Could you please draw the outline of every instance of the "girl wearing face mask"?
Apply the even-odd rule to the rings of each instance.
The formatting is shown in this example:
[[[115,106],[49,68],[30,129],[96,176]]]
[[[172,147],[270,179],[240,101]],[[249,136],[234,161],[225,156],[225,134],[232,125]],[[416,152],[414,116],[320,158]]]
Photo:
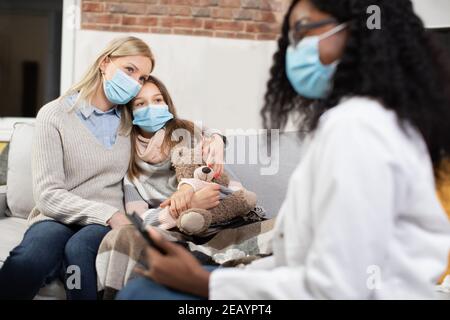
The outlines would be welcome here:
[[[223,138],[218,132],[207,129],[202,131],[190,121],[179,119],[170,95],[164,84],[155,77],[150,76],[146,81],[137,97],[130,102],[127,107],[133,115],[133,128],[131,134],[132,154],[128,173],[124,179],[125,206],[127,214],[135,212],[143,219],[145,224],[153,226],[163,230],[168,230],[176,227],[176,219],[181,212],[191,208],[211,209],[219,204],[219,185],[214,183],[198,186],[198,180],[192,179],[185,179],[179,185],[170,157],[171,149],[178,143],[187,144],[192,143],[188,148],[202,148],[203,161],[207,163],[215,176],[220,176],[223,171],[223,161],[224,143]],[[100,250],[102,258],[97,261],[99,279],[105,300],[111,298],[128,280],[130,272],[117,272],[117,270],[133,270],[132,263],[135,259],[123,259],[124,254],[130,257],[140,256],[135,252],[140,252],[146,244],[136,232],[134,227],[116,229],[109,233],[104,239]],[[122,255],[117,257],[111,254],[104,263],[103,248],[116,248]],[[114,282],[108,281],[108,276],[114,275]],[[240,188],[238,182],[233,182],[232,187]],[[179,141],[178,137],[182,137],[183,141]]]
[[[96,254],[100,243],[107,232],[128,222],[124,214],[122,181],[127,171],[130,157],[130,146],[131,116],[123,106],[136,96],[142,85],[154,68],[154,60],[152,52],[144,42],[134,37],[114,39],[89,68],[85,76],[64,95],[42,107],[37,115],[32,156],[33,187],[36,205],[29,217],[29,227],[21,243],[13,250],[0,271],[0,298],[19,299],[32,299],[44,285],[58,278],[64,280],[74,274],[69,267],[76,266],[80,276],[79,285],[66,287],[67,299],[97,299],[97,283],[95,267]]]
[[[387,299],[434,298],[436,282],[445,269],[450,246],[450,225],[436,194],[434,172],[450,154],[450,73],[448,64],[416,15],[410,0],[294,0],[284,20],[262,114],[267,128],[283,128],[291,114],[302,114],[299,130],[308,132],[301,161],[291,177],[286,197],[276,220],[273,239],[273,255],[256,261],[242,269],[219,268],[211,272],[203,269],[187,251],[158,237],[157,233],[150,231],[167,254],[163,255],[149,248],[147,252],[151,264],[144,277],[130,282],[118,296],[122,299],[194,298],[229,299]],[[367,29],[367,9],[373,5],[380,7],[382,22],[380,31]]]
[[[128,106],[133,115],[132,144],[133,153],[128,174],[125,179],[125,196],[127,213],[135,211],[149,224],[167,229],[177,226],[175,220],[181,212],[186,210],[193,206],[204,209],[209,209],[218,205],[219,197],[219,186],[213,183],[196,193],[196,186],[193,181],[187,180],[179,186],[169,157],[172,148],[179,142],[177,137],[182,135],[183,143],[187,143],[190,139],[193,144],[188,147],[202,148],[203,161],[207,163],[217,178],[223,171],[223,157],[224,145],[223,138],[218,132],[207,129],[202,131],[190,121],[179,119],[168,91],[164,84],[156,78],[152,76],[147,80],[139,94]],[[142,200],[136,202],[137,198]]]

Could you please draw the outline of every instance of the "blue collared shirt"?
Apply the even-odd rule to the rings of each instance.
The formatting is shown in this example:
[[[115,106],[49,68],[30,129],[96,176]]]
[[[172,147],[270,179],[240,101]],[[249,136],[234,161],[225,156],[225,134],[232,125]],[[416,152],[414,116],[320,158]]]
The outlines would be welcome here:
[[[105,112],[89,104],[86,103],[80,106],[76,112],[78,116],[81,120],[97,139],[101,143],[108,149],[112,148],[115,143],[118,131],[120,124],[121,114],[120,110],[116,107],[112,109]]]

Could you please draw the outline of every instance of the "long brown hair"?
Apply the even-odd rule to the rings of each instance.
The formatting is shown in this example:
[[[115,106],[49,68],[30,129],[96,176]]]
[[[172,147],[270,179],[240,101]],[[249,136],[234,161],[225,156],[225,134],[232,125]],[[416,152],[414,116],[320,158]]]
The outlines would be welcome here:
[[[176,130],[183,129],[187,131],[191,139],[190,143],[195,143],[200,138],[201,130],[195,126],[193,122],[187,120],[179,119],[172,99],[167,88],[163,83],[163,82],[154,76],[149,76],[149,78],[145,81],[144,86],[149,83],[154,84],[159,90],[166,104],[168,105],[169,111],[174,117],[165,124],[165,134],[161,149],[162,152],[167,156],[169,156],[171,149],[177,144],[183,141],[184,136],[178,137]],[[131,150],[132,154],[129,166],[128,176],[131,180],[137,177],[142,173],[142,169],[138,165],[138,161],[139,159],[136,150],[136,140],[139,134],[139,127],[134,125],[131,130]],[[133,106],[133,99],[126,107],[131,115],[132,114]]]

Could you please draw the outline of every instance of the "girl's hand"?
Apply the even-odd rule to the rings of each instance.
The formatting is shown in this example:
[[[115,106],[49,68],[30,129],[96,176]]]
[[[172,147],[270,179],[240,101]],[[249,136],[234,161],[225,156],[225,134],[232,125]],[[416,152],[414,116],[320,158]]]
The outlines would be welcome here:
[[[163,208],[170,206],[169,211],[171,215],[176,220],[182,212],[191,208],[191,201],[194,195],[194,190],[191,186],[187,184],[183,184],[178,191],[177,191],[168,199],[161,203],[160,207]]]
[[[208,210],[213,208],[219,205],[220,197],[220,185],[214,183],[210,183],[209,185],[196,192],[192,198],[191,205],[192,208],[198,208]]]
[[[188,251],[182,247],[174,243],[164,240],[160,234],[150,228],[149,233],[156,245],[160,247],[167,254],[163,255],[153,248],[149,246],[146,250],[146,259],[149,269],[145,270],[138,268],[134,271],[144,276],[152,279],[156,282],[176,290],[207,298],[209,290],[209,282],[210,272],[204,269],[194,256]]]
[[[209,143],[205,143],[203,147],[203,159],[205,159],[206,164],[214,170],[215,174],[215,178],[220,177],[224,170],[224,151],[225,145],[222,136],[218,134],[213,134]]]

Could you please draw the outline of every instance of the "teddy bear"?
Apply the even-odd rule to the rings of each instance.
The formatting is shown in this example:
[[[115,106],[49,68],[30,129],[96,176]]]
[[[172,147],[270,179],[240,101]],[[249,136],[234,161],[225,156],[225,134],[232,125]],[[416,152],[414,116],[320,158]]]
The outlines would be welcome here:
[[[180,231],[188,235],[200,235],[212,225],[218,223],[223,223],[231,220],[237,217],[246,215],[256,207],[256,194],[243,188],[240,184],[239,187],[230,186],[230,179],[226,171],[218,178],[213,177],[215,174],[213,169],[205,165],[202,159],[201,151],[197,148],[191,148],[181,145],[173,147],[171,154],[171,161],[175,171],[178,183],[189,182],[195,182],[195,191],[200,190],[212,182],[220,185],[220,191],[221,199],[218,206],[209,210],[197,208],[191,208],[181,213],[177,219],[177,226]]]

